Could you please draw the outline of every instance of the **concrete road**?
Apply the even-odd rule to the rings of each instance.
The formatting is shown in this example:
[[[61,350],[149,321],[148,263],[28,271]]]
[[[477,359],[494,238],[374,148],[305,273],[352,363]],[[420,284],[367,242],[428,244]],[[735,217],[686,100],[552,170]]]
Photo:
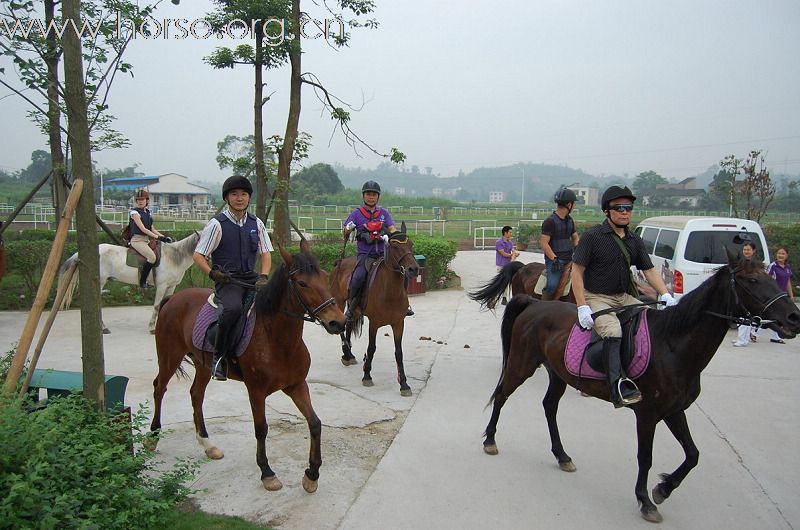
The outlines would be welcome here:
[[[568,390],[559,411],[562,441],[578,467],[577,473],[560,472],[552,455],[541,403],[548,380],[542,369],[519,389],[504,407],[497,434],[499,456],[488,456],[482,452],[482,433],[490,416],[485,406],[499,376],[501,364],[499,329],[500,313],[483,312],[460,290],[434,291],[411,299],[417,316],[407,319],[404,346],[407,373],[415,395],[402,399],[395,379],[391,339],[381,329],[373,374],[375,388],[360,386],[360,368],[340,365],[338,339],[326,335],[319,326],[307,325],[304,337],[315,360],[309,377],[315,408],[324,422],[322,474],[318,493],[306,495],[299,485],[307,448],[307,431],[290,401],[281,395],[268,397],[270,461],[286,485],[280,492],[267,493],[259,485],[249,407],[243,384],[212,382],[205,402],[210,434],[226,452],[226,458],[203,465],[195,486],[206,490],[194,496],[203,510],[239,515],[281,528],[361,529],[388,528],[632,528],[646,524],[640,517],[633,492],[637,469],[634,413]],[[732,348],[733,331],[703,374],[703,393],[686,414],[700,453],[700,463],[660,509],[664,519],[661,528],[800,528],[800,459],[795,448],[800,426],[798,340],[779,345],[768,343],[769,334],[747,348]],[[130,377],[127,403],[137,406],[151,398],[156,354],[146,329],[149,307],[105,309],[104,317],[112,332],[105,340],[106,372]],[[201,454],[194,441],[187,382],[173,380],[165,404],[164,425],[171,429],[158,448],[165,460]],[[80,371],[79,312],[69,310],[59,317],[39,366]],[[468,290],[494,275],[493,251],[459,252],[453,266]],[[657,483],[657,473],[674,471],[684,456],[666,427],[658,426],[649,488]],[[0,313],[0,348],[6,350],[17,339],[25,318],[23,313]],[[366,337],[356,340],[354,354],[364,354]],[[541,255],[523,252],[522,261],[541,261]]]

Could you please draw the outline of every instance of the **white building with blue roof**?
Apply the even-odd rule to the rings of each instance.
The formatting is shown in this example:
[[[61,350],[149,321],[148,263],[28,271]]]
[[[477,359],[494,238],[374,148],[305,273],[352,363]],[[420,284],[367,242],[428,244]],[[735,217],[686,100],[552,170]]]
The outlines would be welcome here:
[[[153,210],[164,208],[208,208],[212,206],[211,195],[207,188],[188,182],[188,177],[173,172],[157,176],[144,176],[122,177],[106,180],[103,185],[105,189],[130,190],[132,198],[135,191],[141,189],[148,190],[150,197],[150,205]]]

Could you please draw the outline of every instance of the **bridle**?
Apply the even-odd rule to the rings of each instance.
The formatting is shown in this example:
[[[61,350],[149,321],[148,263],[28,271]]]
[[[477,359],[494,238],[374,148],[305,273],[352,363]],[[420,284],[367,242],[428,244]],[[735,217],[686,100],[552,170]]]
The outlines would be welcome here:
[[[301,296],[296,287],[293,277],[298,271],[298,269],[293,267],[288,272],[288,281],[290,289],[303,309],[303,314],[294,313],[285,309],[281,310],[288,316],[300,318],[306,321],[321,324],[320,320],[318,315],[328,307],[336,303],[335,298],[331,297],[323,302],[315,308],[311,309]]]
[[[769,307],[779,300],[789,295],[784,292],[778,293],[764,303],[763,307],[759,310],[757,315],[753,315],[744,307],[739,298],[737,290],[736,273],[742,271],[742,266],[733,267],[728,266],[730,274],[730,288],[727,299],[726,314],[705,310],[708,314],[725,319],[730,323],[759,327],[763,324],[775,323],[774,320],[763,319],[761,316]],[[739,308],[743,309],[745,314],[737,316],[733,314],[734,310]],[[746,285],[739,283],[738,285],[747,291]]]
[[[391,239],[390,237],[389,244],[385,248],[384,261],[392,272],[396,272],[405,277],[407,269],[401,263],[405,258],[406,256],[413,255],[410,249],[396,258],[394,266],[389,266],[388,258],[390,246],[392,244],[399,245],[404,244],[408,239],[406,235],[402,241],[399,239]]]

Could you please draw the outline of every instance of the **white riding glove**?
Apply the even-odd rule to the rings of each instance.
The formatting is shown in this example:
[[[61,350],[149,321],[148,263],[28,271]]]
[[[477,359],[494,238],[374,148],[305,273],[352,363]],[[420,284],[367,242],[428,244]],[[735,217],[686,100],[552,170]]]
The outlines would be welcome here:
[[[676,299],[669,293],[663,293],[659,298],[659,302],[663,303],[666,307],[674,306],[678,303]]]
[[[584,329],[588,330],[592,328],[594,323],[592,316],[592,312],[591,308],[587,305],[578,306],[578,319],[580,326]]]
[[[382,239],[384,243],[388,243],[389,239],[389,236],[385,234],[383,234],[382,236],[381,234],[381,239]]]
[[[349,221],[345,226],[346,229],[350,231],[352,231],[354,228],[355,230],[356,225],[353,221]]]

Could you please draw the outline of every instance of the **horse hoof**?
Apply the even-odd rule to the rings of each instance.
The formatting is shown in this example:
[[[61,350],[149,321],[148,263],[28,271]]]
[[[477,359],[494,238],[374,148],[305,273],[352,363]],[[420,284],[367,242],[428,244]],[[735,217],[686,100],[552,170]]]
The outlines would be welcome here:
[[[642,508],[641,512],[644,519],[649,522],[656,523],[661,523],[663,520],[663,518],[656,508],[652,507],[653,508]]]
[[[302,484],[305,491],[309,493],[313,493],[317,491],[318,487],[318,481],[309,479],[307,476],[303,475]]]
[[[652,493],[653,501],[657,504],[661,504],[667,498],[662,492],[660,485],[658,485],[653,488]]]
[[[401,396],[405,397],[409,397],[412,396],[412,392],[410,388],[408,389],[401,389],[400,392]]]
[[[497,455],[499,451],[496,445],[497,444],[484,444],[483,449],[486,454],[491,455]]]
[[[109,334],[111,333],[109,329],[107,328],[103,328],[102,333],[105,334]]]
[[[355,357],[347,358],[343,358],[345,357],[341,358],[341,361],[344,366],[354,365],[358,364],[358,362]]]
[[[216,447],[210,447],[205,449],[205,453],[208,458],[215,460],[221,459],[224,457],[224,453],[220,449]]]
[[[373,380],[369,379],[363,379],[362,381],[362,385],[366,387],[370,387],[374,386]]]
[[[274,475],[273,476],[264,478],[262,479],[262,483],[265,489],[269,491],[276,491],[282,489],[283,485],[279,479]],[[305,482],[304,485],[305,488]]]
[[[564,462],[559,462],[559,467],[562,471],[569,472],[575,472],[577,468],[576,467],[572,460]]]
[[[153,330],[150,330],[150,334],[153,335],[155,335],[155,329],[151,329]]]

